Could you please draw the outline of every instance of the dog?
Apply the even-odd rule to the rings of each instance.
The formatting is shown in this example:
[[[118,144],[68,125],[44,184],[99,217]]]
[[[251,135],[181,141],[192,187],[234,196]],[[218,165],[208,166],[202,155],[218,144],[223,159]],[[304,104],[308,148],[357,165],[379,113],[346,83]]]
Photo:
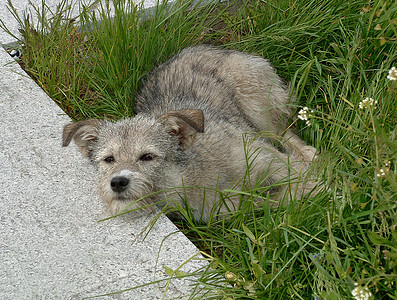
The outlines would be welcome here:
[[[114,213],[139,207],[149,208],[155,203],[161,205],[188,205],[196,220],[206,221],[213,216],[224,217],[236,210],[244,199],[241,193],[231,193],[249,184],[261,187],[264,194],[269,193],[271,199],[276,203],[292,194],[302,197],[314,188],[314,182],[301,182],[316,153],[316,149],[308,145],[286,125],[291,114],[290,107],[292,99],[288,85],[278,76],[269,62],[262,57],[232,50],[227,50],[205,45],[186,48],[149,74],[136,98],[136,116],[114,122],[96,119],[85,120],[65,125],[63,133],[63,146],[68,146],[72,138],[84,156],[89,158],[99,170],[99,195]]]

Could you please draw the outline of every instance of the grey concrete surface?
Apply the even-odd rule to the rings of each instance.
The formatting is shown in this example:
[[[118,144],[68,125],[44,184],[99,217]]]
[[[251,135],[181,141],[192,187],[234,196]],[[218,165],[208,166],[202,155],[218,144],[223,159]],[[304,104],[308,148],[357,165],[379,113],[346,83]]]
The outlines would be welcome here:
[[[37,21],[37,17],[34,11],[33,5],[34,6],[42,10],[42,0],[11,0],[12,5],[15,7],[19,15],[21,16],[25,13],[29,13],[30,19],[34,25]],[[11,32],[18,37],[20,37],[18,23],[11,13],[9,9],[8,0],[0,0],[0,17]],[[79,12],[79,8],[78,3],[80,2],[89,4],[94,2],[94,0],[90,1],[91,0],[64,0],[67,3],[71,5],[73,17],[78,16]],[[46,5],[48,9],[55,12],[57,7],[62,0],[44,0]],[[14,41],[10,37],[6,32],[0,30],[0,43],[6,43]],[[148,8],[155,6],[157,0],[145,0],[143,7]],[[28,2],[33,3],[29,6]],[[140,0],[134,0],[136,3]],[[106,0],[102,0],[104,4]]]
[[[17,20],[14,18],[9,9],[8,0],[0,0],[0,18],[11,32],[18,37],[20,37],[19,28]],[[36,25],[37,20],[37,16],[34,12],[33,6],[29,5],[29,1],[25,0],[11,0],[12,5],[14,6],[20,17],[25,13],[29,13],[30,20]],[[0,30],[0,43],[4,43],[13,42],[14,40],[9,34],[2,30]],[[55,11],[56,7],[63,0],[45,0],[45,4],[47,5],[49,10]],[[42,0],[31,0],[31,4],[41,9]],[[74,5],[72,10],[74,15],[78,15],[78,6]]]
[[[199,251],[165,216],[161,216],[145,240],[141,234],[152,216],[126,216],[102,222],[97,222],[108,216],[104,206],[97,197],[95,170],[80,154],[75,146],[61,148],[61,134],[63,125],[71,121],[60,108],[28,77],[4,50],[0,48],[0,258],[0,300],[45,299],[78,299],[126,289],[168,277],[163,270],[164,266],[175,269]],[[99,299],[162,299],[165,289],[165,282],[146,286],[120,294],[104,297]],[[171,281],[165,299],[179,298],[190,293],[192,288],[189,280],[176,279]],[[187,272],[192,272],[205,265],[204,261],[192,260],[181,269]],[[1,0],[0,11],[3,17],[5,0]],[[11,42],[6,37],[2,31],[0,41]],[[18,1],[24,5],[27,1]]]

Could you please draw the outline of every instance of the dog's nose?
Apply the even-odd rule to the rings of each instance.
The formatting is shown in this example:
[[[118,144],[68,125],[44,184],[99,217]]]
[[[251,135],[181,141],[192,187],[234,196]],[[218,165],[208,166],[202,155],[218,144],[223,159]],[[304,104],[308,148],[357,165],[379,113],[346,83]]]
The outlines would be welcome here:
[[[113,191],[116,192],[120,192],[124,191],[127,187],[129,183],[129,179],[123,176],[115,176],[117,177],[113,177],[110,184]]]

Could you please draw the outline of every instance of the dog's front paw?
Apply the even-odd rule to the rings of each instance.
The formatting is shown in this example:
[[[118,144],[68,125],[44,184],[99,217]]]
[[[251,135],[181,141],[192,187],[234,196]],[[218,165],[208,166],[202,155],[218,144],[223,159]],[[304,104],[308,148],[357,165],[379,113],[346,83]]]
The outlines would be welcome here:
[[[307,145],[308,146],[305,146],[301,149],[300,150],[303,156],[305,161],[310,162],[311,162],[317,158],[318,157],[318,153],[317,149],[311,146]]]

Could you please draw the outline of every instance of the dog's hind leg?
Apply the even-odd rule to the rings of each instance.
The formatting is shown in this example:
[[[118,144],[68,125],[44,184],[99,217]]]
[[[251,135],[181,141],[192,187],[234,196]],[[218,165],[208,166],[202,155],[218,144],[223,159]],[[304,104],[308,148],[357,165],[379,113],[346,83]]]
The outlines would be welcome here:
[[[220,68],[223,74],[228,74],[225,78],[228,83],[234,87],[235,101],[247,120],[256,128],[258,132],[263,132],[271,138],[278,139],[288,154],[293,155],[306,162],[310,162],[315,156],[317,150],[313,147],[308,145],[288,127],[288,119],[291,114],[289,106],[293,99],[288,86],[277,74],[269,62],[261,57],[239,52],[235,52],[228,57]]]

